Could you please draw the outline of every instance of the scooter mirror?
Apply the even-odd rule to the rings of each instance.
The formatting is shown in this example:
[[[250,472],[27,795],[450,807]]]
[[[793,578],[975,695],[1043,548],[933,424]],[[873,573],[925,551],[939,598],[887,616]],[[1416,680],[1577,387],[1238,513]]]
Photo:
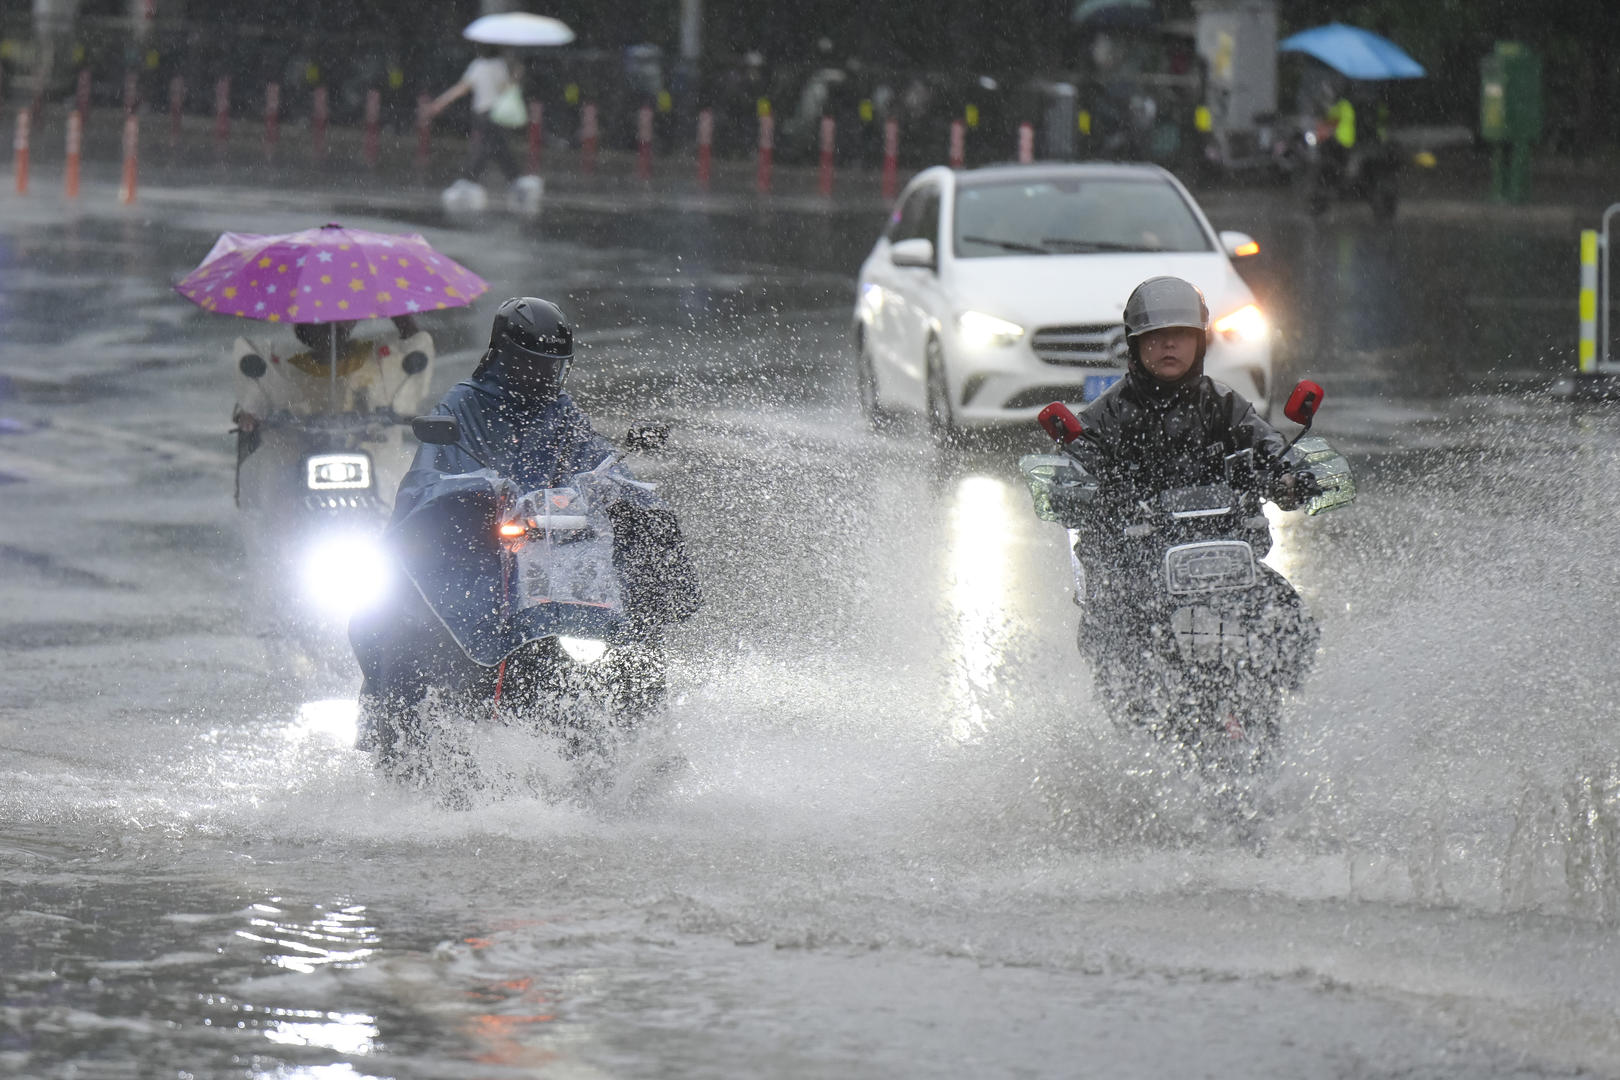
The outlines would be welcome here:
[[[424,443],[438,445],[453,445],[459,443],[459,426],[455,418],[439,415],[426,415],[413,418],[411,422],[412,432],[418,440]]]
[[[1052,402],[1041,410],[1038,416],[1038,423],[1053,440],[1065,445],[1079,437],[1082,431],[1081,424],[1071,410],[1061,402]]]
[[[246,353],[239,359],[239,369],[244,376],[256,380],[262,378],[267,370],[267,365],[262,357],[254,353]]]
[[[1323,400],[1324,392],[1320,385],[1310,380],[1301,380],[1295,387],[1285,405],[1284,414],[1291,421],[1308,427]]]
[[[407,376],[413,376],[419,374],[428,367],[428,356],[419,350],[408,353],[401,362],[402,369]]]
[[[668,440],[670,429],[668,424],[644,421],[633,423],[628,430],[624,439],[625,448],[631,452],[647,452],[661,450]]]

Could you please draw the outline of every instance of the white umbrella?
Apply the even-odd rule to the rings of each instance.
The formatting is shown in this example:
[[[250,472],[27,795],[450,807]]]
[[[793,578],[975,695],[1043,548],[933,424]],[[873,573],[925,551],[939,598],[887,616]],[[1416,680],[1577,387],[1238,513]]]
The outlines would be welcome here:
[[[551,46],[568,44],[576,38],[573,32],[565,23],[557,19],[523,12],[507,12],[485,15],[475,20],[463,30],[463,38],[479,43],[512,46]]]

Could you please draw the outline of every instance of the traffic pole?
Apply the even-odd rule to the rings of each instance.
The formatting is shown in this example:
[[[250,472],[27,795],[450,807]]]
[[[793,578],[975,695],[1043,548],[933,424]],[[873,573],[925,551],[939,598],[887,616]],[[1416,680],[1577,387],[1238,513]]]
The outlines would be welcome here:
[[[180,141],[182,126],[182,115],[185,96],[185,87],[183,77],[176,75],[171,79],[169,90],[170,122],[170,144],[171,148],[177,147]]]
[[[643,105],[639,110],[637,130],[638,140],[638,152],[637,175],[642,181],[651,181],[652,166],[653,112],[651,107]]]
[[[327,129],[329,113],[328,92],[326,86],[318,86],[313,92],[312,115],[312,131],[314,152],[317,158],[325,158],[327,145]]]
[[[961,119],[951,121],[949,136],[948,157],[949,166],[954,169],[960,169],[964,167],[965,159],[965,125]]]
[[[365,105],[365,127],[363,147],[364,160],[367,166],[373,168],[377,166],[380,154],[380,91],[376,89],[367,90]]]
[[[119,202],[124,205],[132,204],[136,199],[137,176],[138,130],[139,126],[138,115],[132,114],[125,119],[123,142],[124,156],[122,181],[119,192]]]
[[[542,166],[543,126],[543,106],[541,102],[529,102],[528,147],[528,171],[530,175],[538,175]]]
[[[710,186],[712,157],[713,127],[713,111],[707,108],[700,111],[697,123],[697,174],[699,185],[705,190]]]
[[[898,167],[899,128],[897,119],[892,117],[885,120],[884,129],[884,154],[881,177],[881,194],[885,201],[892,201],[897,192]]]
[[[31,121],[31,114],[29,108],[22,108],[18,113],[14,145],[15,188],[18,195],[26,195],[28,190],[29,176],[29,145]]]
[[[819,192],[822,197],[832,196],[834,181],[836,126],[834,118],[823,115],[820,126],[820,151]]]
[[[756,188],[761,193],[771,192],[774,143],[774,117],[768,114],[759,116],[758,161],[756,177]]]
[[[67,119],[66,150],[64,181],[65,197],[71,200],[79,196],[83,122],[82,117],[76,112],[71,112]]]
[[[1580,286],[1578,298],[1579,325],[1578,370],[1582,375],[1591,375],[1598,371],[1597,326],[1599,273],[1598,268],[1599,235],[1597,230],[1582,230],[1580,238]]]
[[[230,80],[228,76],[219,78],[216,84],[215,107],[215,140],[221,150],[229,138],[230,121]]]
[[[597,109],[594,103],[583,105],[581,125],[581,153],[580,164],[582,172],[589,174],[594,172],[596,163],[598,132]]]
[[[1018,128],[1017,145],[1017,161],[1021,164],[1031,164],[1034,159],[1034,130],[1032,125],[1028,123],[1021,123]]]
[[[279,138],[279,117],[281,88],[279,83],[273,82],[266,85],[265,100],[265,129],[264,133],[266,156],[271,156]]]

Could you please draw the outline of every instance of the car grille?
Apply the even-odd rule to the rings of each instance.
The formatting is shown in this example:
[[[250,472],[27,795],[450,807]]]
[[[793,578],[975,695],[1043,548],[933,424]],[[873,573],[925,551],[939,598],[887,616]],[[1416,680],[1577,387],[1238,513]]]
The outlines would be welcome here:
[[[1073,406],[1079,406],[1085,403],[1083,386],[1070,384],[1042,386],[1026,389],[1011,396],[1001,406],[1005,409],[1020,409],[1042,407],[1054,401],[1060,401]]]
[[[1067,366],[1119,367],[1124,365],[1128,354],[1123,325],[1119,323],[1106,323],[1048,327],[1038,329],[1031,338],[1031,344],[1038,358],[1049,364]]]

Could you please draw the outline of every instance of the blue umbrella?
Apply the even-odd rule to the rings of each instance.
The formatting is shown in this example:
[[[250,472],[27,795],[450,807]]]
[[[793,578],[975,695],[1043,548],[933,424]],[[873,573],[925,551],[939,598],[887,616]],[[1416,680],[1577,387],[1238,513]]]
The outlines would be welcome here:
[[[1371,80],[1418,78],[1425,76],[1427,71],[1396,44],[1381,36],[1359,28],[1335,22],[1295,34],[1279,44],[1279,51],[1301,52],[1314,57],[1349,78]]]

